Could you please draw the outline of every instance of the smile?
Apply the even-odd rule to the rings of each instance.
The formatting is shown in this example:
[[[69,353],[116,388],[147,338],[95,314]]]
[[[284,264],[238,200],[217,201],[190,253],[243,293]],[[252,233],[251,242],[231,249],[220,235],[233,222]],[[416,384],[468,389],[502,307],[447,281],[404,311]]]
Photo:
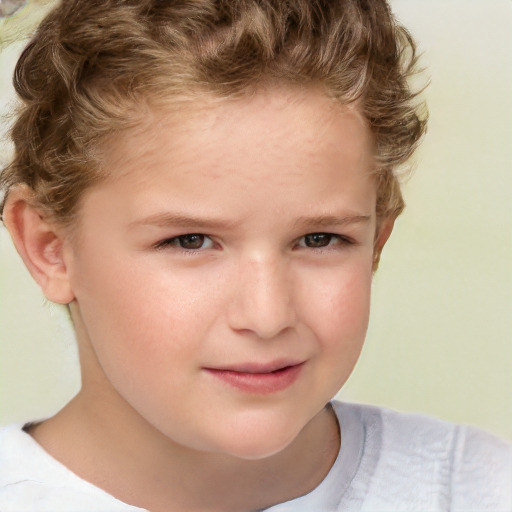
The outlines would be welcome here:
[[[243,392],[257,394],[269,394],[284,390],[293,384],[298,377],[303,367],[304,362],[299,363],[271,365],[244,365],[234,368],[205,368],[205,371],[222,382]]]

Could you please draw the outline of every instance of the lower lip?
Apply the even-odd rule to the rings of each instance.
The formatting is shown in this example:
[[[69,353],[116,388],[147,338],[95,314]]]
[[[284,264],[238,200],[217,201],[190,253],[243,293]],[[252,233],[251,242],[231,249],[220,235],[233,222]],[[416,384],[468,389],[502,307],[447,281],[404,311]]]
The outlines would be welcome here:
[[[248,373],[226,370],[210,369],[206,369],[206,371],[221,381],[244,392],[256,394],[269,394],[281,391],[292,385],[298,377],[302,369],[303,363],[287,367],[277,371],[268,373]]]

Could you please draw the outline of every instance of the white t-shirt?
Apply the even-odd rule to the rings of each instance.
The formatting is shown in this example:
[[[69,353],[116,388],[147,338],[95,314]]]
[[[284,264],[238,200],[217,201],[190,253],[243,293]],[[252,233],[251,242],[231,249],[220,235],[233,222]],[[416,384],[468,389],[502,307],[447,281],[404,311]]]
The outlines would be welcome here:
[[[307,495],[269,508],[265,512],[344,512],[348,511],[377,512],[512,512],[512,445],[472,427],[460,426],[419,415],[403,414],[376,407],[332,402],[340,425],[342,440],[340,451],[332,468],[320,485]],[[50,456],[18,425],[0,429],[0,512],[141,512],[142,509],[125,504],[78,477]]]

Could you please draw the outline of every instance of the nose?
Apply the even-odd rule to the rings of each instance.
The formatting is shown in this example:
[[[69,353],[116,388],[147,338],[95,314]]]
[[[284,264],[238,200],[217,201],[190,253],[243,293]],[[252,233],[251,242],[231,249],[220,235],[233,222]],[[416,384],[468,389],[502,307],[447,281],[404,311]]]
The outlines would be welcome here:
[[[230,327],[237,331],[245,331],[253,333],[262,339],[272,339],[295,324],[296,317],[294,302],[293,283],[286,262],[274,257],[252,256],[245,263],[241,263],[236,274],[237,282],[232,284],[234,291],[229,310],[229,319]]]

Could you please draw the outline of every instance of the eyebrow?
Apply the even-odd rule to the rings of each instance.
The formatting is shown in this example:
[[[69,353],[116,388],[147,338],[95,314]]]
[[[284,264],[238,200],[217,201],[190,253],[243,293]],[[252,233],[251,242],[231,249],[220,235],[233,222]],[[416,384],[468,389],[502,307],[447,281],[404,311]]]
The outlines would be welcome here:
[[[164,212],[151,215],[142,219],[134,221],[129,224],[129,228],[140,226],[166,227],[173,226],[196,228],[200,227],[206,229],[217,229],[221,228],[228,229],[232,228],[239,224],[239,221],[205,218],[192,215],[185,215],[168,212]],[[294,227],[298,227],[307,228],[308,226],[315,227],[340,226],[361,223],[367,223],[372,219],[371,215],[349,215],[345,216],[327,215],[321,215],[317,216],[301,216],[293,222]]]
[[[335,226],[342,226],[350,224],[363,223],[367,223],[372,219],[371,215],[351,215],[343,216],[327,215],[325,216],[315,216],[311,217],[305,216],[299,218],[295,220],[294,225],[303,227],[312,226],[318,227]]]
[[[171,226],[188,227],[200,227],[208,229],[223,228],[230,228],[235,226],[238,223],[230,220],[204,218],[191,215],[185,215],[168,212],[164,212],[151,215],[142,219],[134,221],[129,224],[129,228],[146,225],[158,227],[167,227]]]

